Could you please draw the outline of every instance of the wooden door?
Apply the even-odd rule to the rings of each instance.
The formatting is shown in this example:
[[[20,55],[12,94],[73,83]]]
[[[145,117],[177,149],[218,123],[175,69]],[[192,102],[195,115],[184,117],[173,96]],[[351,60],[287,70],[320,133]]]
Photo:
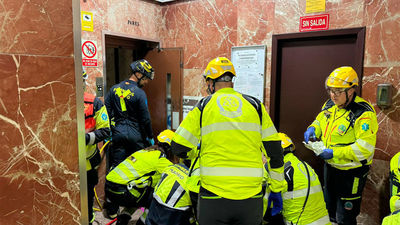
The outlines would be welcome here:
[[[170,129],[176,129],[177,127],[172,125],[179,124],[182,119],[182,104],[183,86],[182,61],[182,48],[169,48],[167,49],[156,49],[149,51],[145,57],[154,68],[155,72],[155,78],[147,84],[144,88],[147,96],[149,109],[152,121],[153,131],[155,137],[162,131],[167,128],[169,123],[171,125]]]
[[[353,67],[362,82],[362,74],[364,50],[365,28],[356,28],[352,29],[346,29],[325,31],[275,35],[273,36],[272,55],[271,103],[271,116],[279,132],[285,133],[294,141],[296,148],[296,155],[310,164],[317,172],[322,181],[322,169],[323,161],[317,158],[312,151],[306,149],[302,143],[303,139],[303,135],[308,125],[310,125],[320,111],[323,104],[329,97],[325,89],[324,81],[327,77],[335,68],[348,65]],[[359,95],[361,90],[357,90]]]

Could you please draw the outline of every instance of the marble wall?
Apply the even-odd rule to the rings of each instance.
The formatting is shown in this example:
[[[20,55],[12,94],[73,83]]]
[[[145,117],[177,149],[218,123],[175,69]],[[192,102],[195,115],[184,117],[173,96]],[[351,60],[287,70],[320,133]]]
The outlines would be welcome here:
[[[186,2],[163,7],[162,12],[163,24],[160,30],[160,35],[168,47],[184,47],[184,65],[185,84],[184,95],[195,95],[204,94],[204,90],[198,85],[201,80],[200,74],[209,60],[216,56],[230,56],[230,47],[235,46],[267,44],[267,74],[265,96],[267,108],[269,103],[269,98],[272,34],[278,34],[299,32],[299,17],[309,15],[305,13],[305,0],[249,0],[237,1],[215,0],[203,0]],[[387,198],[388,190],[387,181],[389,158],[399,151],[400,145],[400,110],[399,91],[400,81],[399,72],[400,56],[399,45],[395,42],[400,36],[398,32],[400,25],[400,2],[396,0],[326,0],[326,13],[330,13],[330,29],[361,27],[366,26],[366,32],[363,85],[363,97],[373,103],[378,115],[379,128],[375,159],[364,194],[362,212],[359,219],[359,224],[380,224],[381,218],[388,213],[388,202]],[[389,109],[381,110],[376,105],[376,85],[380,83],[391,83],[394,89],[393,104]],[[370,205],[378,205],[381,210],[377,210]]]
[[[76,224],[79,220],[79,185],[76,144],[71,145],[71,137],[77,137],[74,69],[71,1],[18,0],[14,1],[0,0],[0,15],[2,26],[0,38],[0,75],[2,84],[0,90],[0,127],[4,149],[0,159],[0,224],[53,224],[61,218],[65,224]],[[89,90],[95,90],[95,78],[103,76],[104,60],[103,31],[144,39],[160,40],[163,47],[182,47],[184,51],[184,95],[197,96],[205,95],[201,74],[208,61],[217,56],[230,56],[231,46],[256,45],[267,45],[267,72],[265,87],[266,107],[269,103],[272,34],[299,32],[299,17],[309,15],[305,13],[305,0],[182,0],[173,4],[159,5],[150,1],[132,0],[80,0],[81,10],[94,12],[94,32],[82,31],[82,39],[98,41],[98,67],[86,68],[89,75]],[[374,103],[380,127],[375,158],[364,195],[364,201],[359,223],[377,225],[387,212],[387,184],[388,160],[397,152],[400,145],[399,97],[400,65],[400,46],[396,42],[400,36],[400,2],[396,0],[326,0],[326,13],[330,13],[330,30],[366,26],[366,33],[363,86],[363,97]],[[389,109],[381,110],[375,104],[377,83],[390,83],[394,86],[393,105]],[[132,25],[127,21],[136,21],[139,25]],[[371,206],[379,205],[380,211]]]
[[[93,13],[93,32],[87,31],[82,31],[81,36],[83,40],[93,40],[97,42],[98,67],[85,67],[86,71],[89,76],[88,81],[88,90],[94,94],[95,94],[95,77],[99,77],[103,76],[103,70],[105,59],[105,47],[102,42],[103,36],[103,31],[111,33],[118,36],[127,36],[140,39],[153,40],[160,40],[157,30],[159,29],[160,24],[162,24],[160,15],[161,7],[160,5],[149,2],[151,1],[133,0],[86,0],[88,1],[81,0],[81,11],[88,11]]]
[[[0,21],[1,25],[0,44],[0,136],[2,151],[0,158],[0,224],[79,224],[80,216],[80,209],[76,107],[76,96],[74,62],[72,0],[49,1],[33,0],[29,1],[23,0],[0,0]]]

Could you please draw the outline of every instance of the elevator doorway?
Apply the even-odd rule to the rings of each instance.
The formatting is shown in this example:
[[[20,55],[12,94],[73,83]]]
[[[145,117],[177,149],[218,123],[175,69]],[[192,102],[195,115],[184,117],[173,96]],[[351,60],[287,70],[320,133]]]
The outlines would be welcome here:
[[[182,48],[160,48],[160,43],[156,41],[139,39],[105,34],[106,57],[105,64],[105,93],[107,94],[112,86],[129,78],[132,73],[129,66],[133,61],[145,58],[151,64],[155,71],[155,78],[151,81],[143,88],[147,96],[149,110],[151,117],[153,132],[155,136],[165,129],[176,129],[182,118],[183,73],[182,68],[183,52]]]

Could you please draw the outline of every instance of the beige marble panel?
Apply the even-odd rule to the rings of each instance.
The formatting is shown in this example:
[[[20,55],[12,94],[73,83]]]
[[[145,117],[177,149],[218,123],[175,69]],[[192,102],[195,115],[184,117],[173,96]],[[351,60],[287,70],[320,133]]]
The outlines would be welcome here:
[[[79,191],[78,154],[76,141],[77,133],[75,98],[74,61],[72,57],[25,56],[17,55],[0,55],[1,78],[2,77],[0,93],[0,125],[2,145],[2,153],[0,157],[0,199],[1,203],[0,212],[0,224],[56,224],[62,219],[65,224],[78,224],[80,215]]]
[[[124,34],[128,34],[139,37],[145,37],[148,39],[156,39],[158,36],[157,29],[158,31],[158,24],[160,24],[160,15],[161,7],[156,4],[144,1],[138,0],[112,0],[106,2],[106,14],[100,16],[104,23],[106,28],[102,27],[101,29],[115,32]],[[101,7],[104,1],[97,0],[97,2]]]
[[[184,69],[184,81],[185,87],[183,96],[207,96],[207,88],[206,84],[202,75],[205,68],[203,69]]]

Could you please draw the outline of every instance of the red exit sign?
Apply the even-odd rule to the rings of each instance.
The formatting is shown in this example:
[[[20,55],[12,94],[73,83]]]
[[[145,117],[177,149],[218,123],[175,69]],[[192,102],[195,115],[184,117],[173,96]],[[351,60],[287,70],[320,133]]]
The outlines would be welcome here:
[[[329,14],[320,14],[322,15],[308,16],[300,17],[300,32],[309,31],[324,30],[328,30],[329,28]]]

